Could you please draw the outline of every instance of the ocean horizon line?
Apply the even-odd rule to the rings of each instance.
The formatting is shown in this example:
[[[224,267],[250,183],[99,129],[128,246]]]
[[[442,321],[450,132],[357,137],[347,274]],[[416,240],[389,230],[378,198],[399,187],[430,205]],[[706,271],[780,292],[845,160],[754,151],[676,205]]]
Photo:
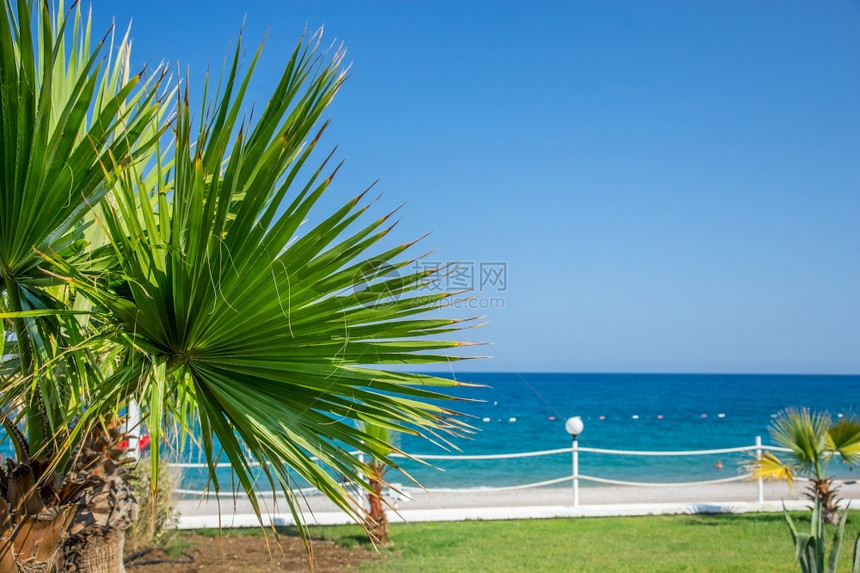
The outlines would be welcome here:
[[[438,375],[442,374],[465,375],[470,374],[493,375],[551,375],[555,374],[564,375],[599,375],[616,376],[631,375],[676,376],[775,376],[784,377],[788,376],[795,377],[855,377],[860,376],[860,372],[854,373],[805,373],[783,372],[769,372],[765,373],[755,372],[672,372],[650,371],[577,371],[543,370],[504,371],[494,370],[467,370],[453,373],[449,371],[435,370],[416,370],[415,373]]]

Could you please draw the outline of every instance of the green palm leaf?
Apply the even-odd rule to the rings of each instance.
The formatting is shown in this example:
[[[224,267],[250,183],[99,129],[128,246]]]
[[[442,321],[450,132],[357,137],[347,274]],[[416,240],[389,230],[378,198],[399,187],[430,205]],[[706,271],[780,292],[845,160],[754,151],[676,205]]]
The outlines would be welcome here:
[[[828,448],[839,453],[846,464],[853,465],[860,462],[860,424],[855,420],[842,420],[835,425],[829,428],[827,434]]]
[[[366,222],[364,194],[346,201],[330,215],[321,218],[314,208],[337,170],[308,162],[326,126],[319,119],[343,80],[340,51],[324,62],[311,43],[300,42],[257,122],[239,121],[244,94],[260,52],[256,53],[245,76],[238,76],[239,46],[216,98],[203,104],[210,111],[193,137],[187,91],[177,102],[172,170],[153,177],[121,176],[115,203],[103,204],[103,220],[111,241],[112,266],[88,269],[58,256],[50,259],[104,314],[101,319],[115,328],[115,340],[128,349],[128,363],[106,380],[90,410],[90,416],[139,392],[148,404],[150,430],[156,444],[168,419],[178,415],[186,432],[198,421],[212,485],[218,491],[216,440],[259,515],[251,464],[259,460],[269,479],[290,495],[292,469],[358,519],[360,512],[331,473],[336,472],[360,482],[351,448],[388,463],[391,448],[355,427],[356,420],[383,425],[398,432],[438,437],[468,431],[455,412],[435,402],[447,397],[431,388],[455,385],[450,379],[388,370],[389,365],[414,365],[459,360],[446,352],[462,344],[437,338],[464,326],[456,320],[415,317],[437,308],[450,293],[418,296],[432,273],[408,271],[414,260],[403,256],[412,243],[382,248],[391,227],[387,216]]]
[[[21,0],[13,7],[11,1],[0,2],[0,292],[0,320],[8,320],[15,333],[14,356],[3,363],[1,412],[5,415],[17,410],[17,418],[27,420],[32,454],[44,448],[49,438],[64,427],[86,394],[87,379],[98,374],[87,353],[66,353],[66,349],[81,343],[87,336],[81,330],[89,307],[72,304],[72,293],[43,265],[42,253],[56,253],[70,259],[85,256],[94,234],[93,212],[115,184],[114,168],[145,162],[158,137],[159,107],[155,106],[157,73],[148,80],[129,75],[127,61],[130,47],[126,37],[103,56],[104,39],[91,47],[91,21],[82,17],[79,6],[68,15],[61,2],[52,20],[47,2],[32,3]]]
[[[60,250],[56,246],[69,243],[68,235],[108,190],[110,185],[108,170],[118,160],[126,161],[132,151],[141,151],[138,140],[150,130],[154,107],[146,104],[155,96],[154,90],[139,90],[140,76],[125,78],[117,69],[103,71],[104,61],[100,56],[103,41],[89,51],[89,25],[81,31],[77,12],[72,40],[75,46],[82,42],[82,49],[73,51],[69,65],[65,68],[65,19],[50,27],[47,4],[43,4],[36,21],[42,45],[40,51],[32,34],[31,9],[27,2],[19,0],[16,15],[4,1],[0,7],[0,92],[3,101],[0,109],[1,149],[0,178],[0,263],[7,286],[15,284],[27,287],[28,282],[45,277],[35,270],[40,261],[37,251]],[[128,52],[128,45],[124,41],[119,47],[120,58]]]
[[[788,409],[775,419],[771,429],[771,434],[773,438],[779,445],[790,449],[793,460],[793,465],[803,471],[811,471],[818,475],[829,453],[827,441],[827,431],[830,421],[829,416],[822,413],[811,413],[807,407],[800,409]]]

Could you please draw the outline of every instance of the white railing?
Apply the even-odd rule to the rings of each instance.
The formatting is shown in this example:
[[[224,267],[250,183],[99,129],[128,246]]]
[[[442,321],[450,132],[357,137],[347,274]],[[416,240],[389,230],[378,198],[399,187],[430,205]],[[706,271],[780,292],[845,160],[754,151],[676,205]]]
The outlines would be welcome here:
[[[497,454],[456,455],[442,454],[414,455],[393,454],[391,457],[433,461],[458,461],[515,459],[570,454],[573,458],[573,474],[543,481],[502,487],[482,487],[480,491],[491,492],[499,492],[529,489],[570,482],[574,493],[574,506],[578,506],[578,488],[580,480],[610,485],[642,487],[677,487],[720,484],[751,480],[754,476],[747,474],[718,479],[683,482],[644,482],[617,480],[603,477],[581,474],[578,467],[578,454],[583,453],[607,455],[661,457],[700,456],[750,452],[754,452],[757,459],[761,459],[763,451],[790,452],[787,448],[763,445],[758,435],[755,444],[750,446],[701,450],[648,451],[644,450],[624,450],[584,447],[579,447],[575,440],[571,447],[548,450]],[[207,468],[206,463],[182,462],[170,464],[172,468]],[[183,495],[205,496],[211,493],[205,490],[175,489],[175,493]],[[764,503],[764,486],[762,478],[757,478],[758,488],[758,503]],[[455,488],[422,488],[426,493],[463,491]],[[313,488],[305,488],[294,492],[308,495],[317,491]],[[257,495],[273,497],[279,494],[274,491],[260,491]],[[235,496],[235,492],[217,492],[217,496]],[[230,463],[215,464],[215,468],[230,468]],[[361,456],[358,451],[351,454]],[[260,466],[252,462],[251,466]]]

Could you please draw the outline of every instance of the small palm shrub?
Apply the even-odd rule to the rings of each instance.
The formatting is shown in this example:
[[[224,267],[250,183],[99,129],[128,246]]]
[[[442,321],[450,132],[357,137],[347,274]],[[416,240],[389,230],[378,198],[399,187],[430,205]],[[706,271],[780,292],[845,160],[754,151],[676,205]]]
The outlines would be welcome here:
[[[767,451],[753,466],[753,478],[775,479],[784,480],[791,484],[800,476],[809,479],[807,497],[820,505],[822,518],[826,524],[835,525],[839,522],[838,501],[838,489],[828,471],[831,461],[838,459],[851,468],[860,461],[860,419],[841,419],[835,422],[828,413],[812,412],[808,408],[784,410],[773,422],[770,432],[774,442],[790,451],[784,458]]]

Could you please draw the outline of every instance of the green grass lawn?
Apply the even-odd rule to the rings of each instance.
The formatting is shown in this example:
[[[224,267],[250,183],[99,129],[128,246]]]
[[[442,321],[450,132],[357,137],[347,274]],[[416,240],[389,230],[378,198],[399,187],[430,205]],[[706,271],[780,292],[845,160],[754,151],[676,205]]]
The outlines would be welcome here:
[[[359,571],[410,573],[486,571],[503,572],[536,571],[632,571],[758,572],[798,571],[793,562],[794,556],[788,529],[781,514],[753,514],[749,515],[702,515],[463,522],[396,525],[391,527],[392,547],[382,549],[378,558],[365,564]],[[372,550],[359,541],[364,538],[357,526],[312,528],[313,536],[353,546],[356,551]],[[853,511],[849,519],[839,571],[849,571],[854,542],[860,527],[860,511]],[[808,527],[808,515],[793,514],[801,531]]]

